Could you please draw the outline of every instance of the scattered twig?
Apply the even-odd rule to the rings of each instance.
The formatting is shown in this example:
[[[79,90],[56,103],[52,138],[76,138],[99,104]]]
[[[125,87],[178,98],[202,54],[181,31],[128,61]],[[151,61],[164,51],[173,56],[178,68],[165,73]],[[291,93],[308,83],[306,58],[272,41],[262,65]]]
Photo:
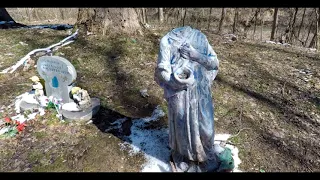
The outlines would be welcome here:
[[[241,144],[239,143],[232,143],[231,141],[227,141],[226,144],[229,144],[234,146],[239,145]]]
[[[285,92],[285,88],[286,82],[285,82],[282,88],[282,95],[284,98]]]
[[[96,74],[98,75],[103,71],[105,70],[103,69],[101,70]]]
[[[91,120],[87,122],[86,125],[90,124],[94,121]]]
[[[17,84],[15,85],[22,86],[30,86],[30,83],[19,83],[21,84]]]
[[[242,127],[242,121],[243,107],[243,103],[241,104],[240,115],[239,119],[240,123],[240,127]]]
[[[252,129],[250,128],[244,128],[240,129],[236,135],[229,136],[231,137],[228,139],[233,138],[239,135],[241,131],[247,129]]]

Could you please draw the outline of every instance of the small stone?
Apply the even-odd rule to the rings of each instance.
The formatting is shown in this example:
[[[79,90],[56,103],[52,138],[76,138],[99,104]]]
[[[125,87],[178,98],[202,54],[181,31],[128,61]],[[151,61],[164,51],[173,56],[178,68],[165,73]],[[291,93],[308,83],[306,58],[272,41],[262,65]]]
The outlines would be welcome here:
[[[24,46],[27,46],[28,44],[23,42],[20,42],[18,43]]]
[[[145,97],[149,97],[149,94],[147,93],[147,89],[144,89],[140,90],[140,92],[141,96],[145,98]]]

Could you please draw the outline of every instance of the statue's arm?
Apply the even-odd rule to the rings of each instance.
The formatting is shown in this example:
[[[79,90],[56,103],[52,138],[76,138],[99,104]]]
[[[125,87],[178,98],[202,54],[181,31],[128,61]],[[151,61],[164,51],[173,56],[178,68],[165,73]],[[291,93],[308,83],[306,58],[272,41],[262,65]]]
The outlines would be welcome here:
[[[170,45],[169,45],[166,37],[163,37],[160,43],[160,50],[158,56],[158,61],[156,69],[156,73],[155,75],[157,79],[159,82],[157,83],[161,83],[173,89],[181,89],[186,88],[186,84],[182,84],[175,80],[171,67],[170,58]]]
[[[209,43],[208,44],[208,61],[211,61],[212,62],[211,66],[212,65],[209,69],[211,70],[207,73],[208,75],[210,80],[211,79],[213,81],[217,75],[219,67],[219,61],[215,52]],[[213,65],[213,69],[212,67]]]
[[[193,61],[197,62],[201,65],[205,67],[208,71],[214,70],[218,70],[219,64],[216,54],[209,43],[207,41],[208,52],[207,54],[203,54],[199,52],[189,44],[185,44],[179,49],[181,54],[184,58],[189,59]]]
[[[197,51],[196,51],[192,53],[191,52],[191,56],[192,60],[197,62],[203,66],[208,70],[218,70],[219,65],[219,61],[216,54],[209,43],[208,44],[208,54],[202,54]]]

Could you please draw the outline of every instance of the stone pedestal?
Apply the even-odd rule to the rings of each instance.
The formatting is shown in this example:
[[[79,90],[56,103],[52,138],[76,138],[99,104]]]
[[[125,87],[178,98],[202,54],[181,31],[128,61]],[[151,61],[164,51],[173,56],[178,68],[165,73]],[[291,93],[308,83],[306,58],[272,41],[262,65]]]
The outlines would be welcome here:
[[[75,121],[73,120],[82,121],[87,121],[89,120],[99,111],[100,107],[100,99],[96,98],[91,98],[92,107],[84,110],[82,111],[70,111],[62,110],[62,115],[64,119],[64,120],[69,121]]]
[[[180,155],[176,153],[172,153],[171,157],[171,161],[175,168],[176,172],[217,172],[215,171],[219,168],[219,164],[216,158],[214,158],[205,162],[199,163],[200,162],[195,162],[188,160]]]

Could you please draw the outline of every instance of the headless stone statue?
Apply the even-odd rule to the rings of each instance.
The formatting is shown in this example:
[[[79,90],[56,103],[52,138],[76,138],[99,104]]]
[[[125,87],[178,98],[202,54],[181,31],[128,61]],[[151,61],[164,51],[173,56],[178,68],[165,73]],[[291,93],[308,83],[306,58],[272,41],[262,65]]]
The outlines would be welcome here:
[[[164,90],[164,96],[168,103],[169,135],[169,145],[172,151],[172,158],[177,170],[181,172],[197,172],[214,171],[219,168],[219,159],[214,148],[214,111],[211,93],[211,85],[217,74],[219,63],[216,54],[210,45],[205,35],[201,32],[188,26],[173,29],[161,39],[160,48],[155,76],[156,81]]]

